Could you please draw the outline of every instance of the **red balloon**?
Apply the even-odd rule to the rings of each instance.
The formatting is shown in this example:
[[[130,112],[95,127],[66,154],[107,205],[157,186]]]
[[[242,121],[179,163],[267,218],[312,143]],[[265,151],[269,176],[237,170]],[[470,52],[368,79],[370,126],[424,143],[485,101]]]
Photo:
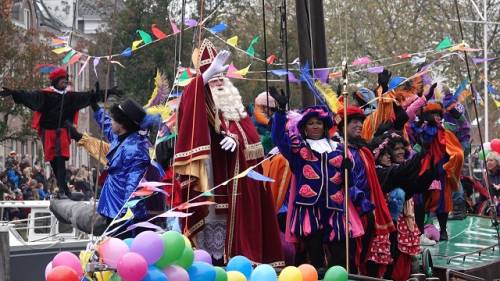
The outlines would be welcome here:
[[[500,153],[500,139],[494,139],[490,142],[491,150],[496,152],[499,153]]]
[[[77,272],[73,269],[67,266],[57,266],[52,269],[49,273],[47,277],[47,281],[79,281],[80,279],[78,276]]]

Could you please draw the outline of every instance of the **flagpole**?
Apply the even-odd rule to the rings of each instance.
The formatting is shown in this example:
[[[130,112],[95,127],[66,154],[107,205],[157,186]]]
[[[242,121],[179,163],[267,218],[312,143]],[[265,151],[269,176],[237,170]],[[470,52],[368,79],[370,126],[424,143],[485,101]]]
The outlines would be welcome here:
[[[349,214],[348,210],[349,204],[349,184],[348,180],[349,176],[349,172],[348,167],[344,166],[344,198],[345,228],[346,266],[346,271],[349,273],[349,218]],[[347,61],[345,58],[342,64],[343,64],[343,93],[342,91],[343,99],[343,105],[344,109],[343,118],[343,124],[344,146],[344,161],[348,160],[348,151],[347,118],[348,97],[347,86],[347,74],[348,70],[347,65]]]

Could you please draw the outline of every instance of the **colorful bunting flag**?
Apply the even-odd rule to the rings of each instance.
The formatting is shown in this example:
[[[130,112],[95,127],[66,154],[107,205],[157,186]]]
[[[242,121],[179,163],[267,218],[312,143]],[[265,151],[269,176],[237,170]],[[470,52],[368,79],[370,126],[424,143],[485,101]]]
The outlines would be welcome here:
[[[157,39],[161,40],[167,38],[167,35],[162,31],[158,28],[156,24],[152,24],[151,30],[153,34]]]
[[[200,195],[210,197],[216,195],[212,193],[213,192],[207,191],[205,192],[204,192]]]
[[[497,59],[496,57],[494,58],[472,58],[473,63],[476,64],[492,61]]]
[[[141,201],[143,199],[136,199],[128,201],[124,204],[124,206],[122,207],[126,208],[124,207],[129,208],[134,208],[137,204],[137,203]]]
[[[300,83],[300,82],[295,76],[292,72],[289,72],[288,74],[288,78],[289,82],[294,83]]]
[[[224,23],[220,23],[216,25],[211,28],[209,28],[209,31],[213,33],[216,33],[224,31],[227,27],[228,26]]]
[[[175,34],[176,34],[180,32],[179,28],[177,26],[174,21],[170,21],[171,27],[174,35]]]
[[[190,78],[189,76],[189,72],[188,74],[187,70],[184,70],[179,78],[179,81],[183,81],[188,79]]]
[[[228,68],[226,75],[226,77],[230,78],[241,79],[244,77],[242,75],[238,73],[238,69],[231,63]]]
[[[81,67],[78,73],[78,76],[80,76],[85,68],[86,68],[89,62],[91,57],[89,56],[88,56],[84,63]]]
[[[335,72],[331,72],[329,75],[329,79],[333,79],[335,78],[342,77],[342,71],[339,71]]]
[[[185,203],[180,204],[177,208],[179,210],[183,210],[195,207],[201,206],[212,205],[216,204],[216,202],[208,201],[203,201],[203,202]]]
[[[187,213],[175,211],[168,210],[170,211],[168,211],[156,216],[156,217],[169,218],[167,217],[174,218],[183,218],[191,216],[194,213]]]
[[[251,66],[251,64],[246,67],[237,71],[236,73],[242,76],[246,76],[248,74],[250,66]]]
[[[272,64],[277,60],[277,59],[276,55],[273,54],[269,56],[266,60],[267,63],[271,65]]]
[[[367,68],[367,72],[370,73],[376,74],[381,73],[383,72],[384,68],[383,66],[377,66],[373,67]]]
[[[367,56],[363,57],[357,59],[352,62],[352,65],[363,65],[371,63],[371,59]]]
[[[70,59],[68,64],[71,65],[72,65],[78,61],[79,61],[82,55],[81,53],[77,53]]]
[[[72,48],[68,46],[63,47],[59,48],[52,50],[52,51],[57,54],[60,54],[68,52],[72,50]]]
[[[146,228],[151,229],[153,229],[157,231],[163,231],[163,229],[162,228],[147,221],[143,221],[143,222],[136,223],[131,225],[127,227],[127,230],[132,230],[138,227]]]
[[[412,65],[416,65],[420,64],[425,63],[426,59],[425,55],[424,57],[413,56],[410,61],[410,62]]]
[[[176,86],[183,87],[187,86],[194,78],[190,78],[185,80],[180,81],[182,80],[177,81],[177,83],[175,83]]]
[[[139,45],[144,42],[142,41],[144,40],[135,40],[137,41],[133,41],[132,44],[132,51],[133,51],[137,50]]]
[[[76,51],[75,50],[71,50],[63,59],[62,63],[65,64],[67,64],[70,60],[76,53]]]
[[[463,82],[458,86],[453,95],[454,97],[458,97],[465,89],[468,84],[468,79],[464,79],[466,80],[461,81]]]
[[[55,45],[63,45],[67,43],[66,41],[58,38],[52,38],[52,44]]]
[[[397,58],[401,59],[405,59],[413,57],[412,56],[412,55],[408,53],[404,53],[402,54],[397,56]]]
[[[255,56],[255,52],[254,45],[258,42],[260,38],[259,36],[255,36],[250,43],[249,47],[247,48],[246,53],[250,56],[254,57]]]
[[[498,100],[493,99],[498,109],[499,107],[500,109],[500,100],[496,101]]]
[[[121,67],[125,69],[125,66],[118,61],[110,60],[110,63],[119,65]]]
[[[94,57],[93,63],[93,67],[96,77],[98,77],[97,71],[96,68],[100,61],[100,57],[96,57],[95,59]]]
[[[275,180],[271,178],[265,176],[251,169],[247,175],[248,177],[258,181],[267,182],[274,182]]]
[[[453,46],[453,45],[452,41],[450,37],[446,37],[441,41],[435,49],[437,51],[439,51],[447,49]]]
[[[110,223],[108,227],[115,224],[120,223],[118,222],[126,221],[134,217],[134,215],[130,208],[127,208],[127,210],[125,214],[119,219],[115,220]]]
[[[226,43],[233,47],[235,47],[237,45],[238,41],[238,36],[234,36],[232,37],[226,41]]]
[[[314,78],[317,79],[323,83],[327,83],[328,76],[329,72],[329,69],[327,68],[323,68],[325,69],[314,69]]]
[[[278,69],[276,70],[271,70],[271,74],[272,73],[278,76],[283,76],[288,74],[288,72],[284,69]]]
[[[189,27],[193,27],[199,24],[198,23],[196,20],[192,19],[187,19],[186,21],[185,19],[185,24]]]
[[[151,36],[151,35],[146,32],[142,30],[137,30],[137,31],[139,34],[141,38],[145,45],[150,44],[150,43],[154,41],[153,40]]]
[[[125,57],[130,57],[132,55],[132,51],[131,47],[126,48],[124,51],[122,51],[121,55]]]

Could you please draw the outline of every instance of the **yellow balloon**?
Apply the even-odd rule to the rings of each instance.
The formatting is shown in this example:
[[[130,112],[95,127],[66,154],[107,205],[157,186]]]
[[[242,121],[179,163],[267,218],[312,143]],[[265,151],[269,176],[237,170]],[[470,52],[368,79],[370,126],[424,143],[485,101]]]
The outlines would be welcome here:
[[[96,272],[95,275],[98,281],[109,281],[111,278],[113,274],[113,271],[105,271],[101,272]]]
[[[297,267],[293,266],[287,266],[289,267],[285,267],[281,272],[279,276],[278,281],[303,281],[302,275],[300,270]]]
[[[190,241],[187,237],[183,235],[183,237],[185,241],[185,245],[188,247],[192,248],[192,245]]]
[[[228,271],[227,274],[227,281],[247,281],[246,277],[241,272],[237,271]]]

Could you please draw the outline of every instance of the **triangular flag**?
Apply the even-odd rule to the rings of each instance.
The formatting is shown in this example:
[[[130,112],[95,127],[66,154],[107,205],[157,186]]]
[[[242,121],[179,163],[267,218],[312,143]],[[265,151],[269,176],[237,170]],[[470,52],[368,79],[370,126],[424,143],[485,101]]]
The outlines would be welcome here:
[[[179,28],[177,26],[174,21],[170,21],[171,27],[174,35],[175,34],[176,34],[180,32]]]
[[[405,54],[398,55],[397,58],[401,59],[405,59],[413,57],[412,56],[412,55],[408,53],[403,53]]]
[[[241,74],[238,73],[238,69],[231,63],[228,68],[226,75],[227,79],[228,78],[242,79],[243,78]]]
[[[342,77],[342,71],[339,71],[335,72],[331,72],[329,75],[329,79],[333,79],[335,78]]]
[[[161,214],[156,216],[155,218],[162,217],[164,218],[171,217],[183,218],[191,216],[194,213],[186,213],[182,212],[174,211],[169,210]]]
[[[237,71],[236,73],[242,75],[242,76],[246,76],[248,74],[250,66],[251,66],[251,64],[246,67]]]
[[[178,82],[174,85],[181,87],[184,87],[188,85],[194,78],[188,78],[190,79],[186,79],[181,81],[182,80],[176,81]]]
[[[289,71],[288,76],[289,82],[294,83],[298,83],[300,82],[291,71],[290,73]]]
[[[89,55],[85,61],[85,63],[81,67],[78,73],[78,75],[79,77],[82,73],[84,69],[85,69],[89,62],[91,57]]]
[[[238,36],[234,36],[232,37],[226,41],[227,43],[228,44],[233,47],[235,47],[237,45],[238,41]]]
[[[96,77],[98,77],[97,71],[96,68],[100,61],[100,57],[96,57],[95,59],[94,57],[93,63],[93,67]]]
[[[273,54],[269,56],[266,60],[266,61],[268,64],[272,64],[276,61],[277,57]]]
[[[67,64],[70,60],[76,53],[76,51],[75,50],[71,50],[63,59],[62,63],[65,64]]]
[[[255,56],[255,52],[254,45],[258,42],[260,37],[259,36],[255,36],[250,43],[250,44],[246,51],[248,55],[252,56],[253,57]]]
[[[137,204],[137,203],[141,201],[143,199],[135,199],[133,200],[127,201],[123,207],[132,208],[134,208]]]
[[[179,210],[183,210],[195,207],[201,206],[212,205],[216,204],[216,202],[208,201],[203,201],[203,202],[185,203],[180,204],[177,208]]]
[[[164,39],[168,36],[166,34],[159,29],[156,25],[157,24],[152,24],[151,30],[153,34],[157,39],[162,40],[160,39]]]
[[[205,192],[204,192],[200,195],[205,196],[210,197],[215,195],[210,191],[207,191]]]
[[[209,28],[209,31],[213,33],[216,33],[224,31],[227,27],[228,26],[224,23],[220,23],[216,25],[211,28]]]
[[[112,225],[116,224],[123,221],[126,221],[134,217],[134,215],[130,208],[127,208],[127,210],[125,214],[119,219],[115,220],[108,225],[108,227]]]
[[[68,64],[71,65],[72,65],[78,61],[80,60],[78,59],[80,59],[82,55],[81,53],[78,53],[76,54],[70,59]]]
[[[374,66],[376,67],[371,67],[367,69],[367,72],[370,73],[376,73],[374,74],[382,73],[384,69],[384,67],[382,66]]]
[[[435,49],[437,51],[439,51],[447,49],[453,46],[453,45],[452,41],[450,37],[446,37],[441,41]]]
[[[144,222],[139,222],[131,225],[127,227],[127,230],[131,230],[136,228],[138,227],[152,229],[159,231],[160,231],[164,230],[162,228],[147,221],[142,221]]]
[[[68,52],[72,50],[72,48],[68,46],[63,47],[59,48],[58,48],[51,51],[57,54],[60,54]]]
[[[186,21],[185,19],[185,24],[189,27],[193,27],[197,25],[199,23],[196,20],[192,19],[187,19]]]
[[[121,55],[125,57],[130,57],[132,55],[132,51],[131,47],[126,48],[124,51],[122,51]]]
[[[153,40],[151,36],[151,35],[146,32],[142,30],[137,30],[137,31],[139,34],[145,45],[150,44]]]
[[[189,72],[188,74],[187,70],[184,70],[179,78],[179,81],[182,81],[190,78],[189,76]]]
[[[371,59],[367,56],[363,57],[357,59],[352,62],[352,65],[363,65],[371,63]]]
[[[116,64],[125,69],[125,66],[118,61],[110,60],[109,62],[113,64]]]
[[[265,176],[251,169],[247,175],[248,177],[258,181],[267,182],[274,182],[275,180],[271,178]]]
[[[62,45],[67,43],[66,41],[58,38],[52,38],[52,44],[55,45]]]
[[[499,107],[500,109],[500,100],[498,101],[494,99],[493,99],[498,109]]]
[[[168,185],[168,183],[161,182],[149,181],[145,181],[140,183],[139,183],[138,187],[144,187],[148,188],[152,187],[156,187]]]
[[[135,40],[137,41],[133,41],[132,44],[132,51],[133,51],[137,50],[139,45],[144,41],[142,40]]]
[[[288,72],[284,69],[278,69],[276,70],[271,70],[271,74],[272,73],[278,76],[283,76],[288,74]]]

